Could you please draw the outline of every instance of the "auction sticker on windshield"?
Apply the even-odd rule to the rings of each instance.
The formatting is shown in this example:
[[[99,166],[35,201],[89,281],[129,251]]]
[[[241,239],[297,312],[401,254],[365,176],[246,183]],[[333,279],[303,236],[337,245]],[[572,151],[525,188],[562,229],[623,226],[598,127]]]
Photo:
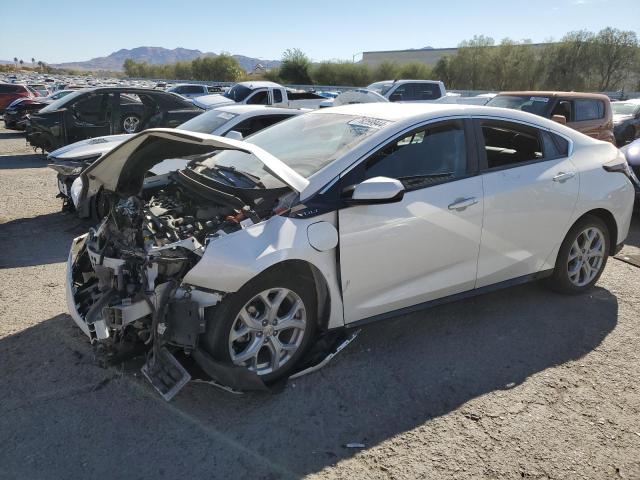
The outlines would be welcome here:
[[[348,125],[359,131],[362,134],[371,129],[380,129],[390,124],[390,121],[369,117],[359,117],[348,122]]]

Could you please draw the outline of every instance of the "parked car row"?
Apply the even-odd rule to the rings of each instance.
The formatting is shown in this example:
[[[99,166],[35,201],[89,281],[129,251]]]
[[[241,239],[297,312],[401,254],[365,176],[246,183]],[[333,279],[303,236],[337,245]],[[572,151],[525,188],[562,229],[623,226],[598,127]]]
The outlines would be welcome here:
[[[178,96],[158,90],[115,87],[100,87],[89,89],[78,90],[51,103],[34,114],[29,115],[26,122],[26,136],[29,143],[46,151],[52,151],[58,148],[83,139],[122,133],[135,133],[150,127],[174,127],[201,113],[201,109]]]

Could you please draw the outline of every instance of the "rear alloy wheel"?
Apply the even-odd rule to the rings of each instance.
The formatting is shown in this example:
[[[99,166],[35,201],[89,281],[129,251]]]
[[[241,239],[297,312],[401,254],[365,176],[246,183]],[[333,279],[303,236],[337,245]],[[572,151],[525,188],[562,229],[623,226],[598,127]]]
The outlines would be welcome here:
[[[207,330],[203,338],[204,347],[218,360],[245,368],[255,373],[264,381],[269,382],[285,377],[294,368],[297,361],[305,352],[315,334],[317,319],[317,298],[315,289],[310,281],[291,272],[287,275],[276,272],[268,272],[249,282],[238,291],[222,301],[207,318]]]
[[[578,222],[568,233],[560,249],[553,274],[550,280],[550,286],[554,289],[563,293],[580,293],[590,288],[597,282],[603,271],[607,261],[610,243],[608,230],[604,222],[597,217],[587,216]]]
[[[582,287],[590,283],[601,271],[605,253],[605,240],[604,233],[596,227],[588,227],[578,234],[570,249],[568,257],[567,266],[569,280],[577,287]]]
[[[122,129],[125,133],[130,134],[137,133],[140,128],[141,124],[139,116],[134,115],[128,115],[123,118],[122,123]]]

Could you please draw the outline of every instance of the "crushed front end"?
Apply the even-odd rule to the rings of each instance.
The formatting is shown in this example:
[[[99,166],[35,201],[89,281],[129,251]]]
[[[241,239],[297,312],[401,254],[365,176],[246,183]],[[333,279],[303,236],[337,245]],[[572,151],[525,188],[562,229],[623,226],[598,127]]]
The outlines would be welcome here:
[[[223,298],[221,293],[203,291],[182,283],[183,276],[200,260],[208,243],[241,227],[238,218],[239,213],[231,208],[198,201],[178,186],[174,185],[158,192],[147,203],[136,197],[124,198],[114,205],[109,215],[95,228],[74,240],[68,261],[67,276],[67,298],[69,310],[75,322],[90,339],[101,344],[105,353],[112,356],[125,355],[127,351],[151,351],[150,362],[166,356],[161,350],[179,351],[190,355],[197,346],[198,338],[205,328],[205,309],[215,305]],[[151,366],[146,365],[145,375]]]

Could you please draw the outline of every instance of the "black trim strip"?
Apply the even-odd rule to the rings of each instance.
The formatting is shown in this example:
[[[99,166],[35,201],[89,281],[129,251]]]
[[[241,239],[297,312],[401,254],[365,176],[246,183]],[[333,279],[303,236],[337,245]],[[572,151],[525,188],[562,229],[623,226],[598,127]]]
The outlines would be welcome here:
[[[505,288],[527,283],[548,277],[552,275],[553,269],[543,271],[519,277],[498,283],[436,299],[411,306],[380,314],[353,322],[345,324],[345,328],[355,328],[378,321],[394,318],[403,315],[445,304],[451,303],[456,301],[473,297]]]

